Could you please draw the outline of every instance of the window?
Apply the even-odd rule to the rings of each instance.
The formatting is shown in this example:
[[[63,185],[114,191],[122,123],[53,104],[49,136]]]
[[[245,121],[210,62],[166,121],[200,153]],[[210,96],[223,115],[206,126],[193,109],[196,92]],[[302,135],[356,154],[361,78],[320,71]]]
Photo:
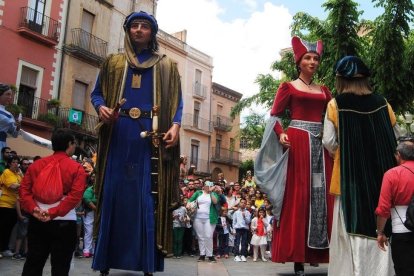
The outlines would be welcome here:
[[[215,152],[216,158],[220,158],[220,153],[222,141],[222,135],[218,134],[216,134],[216,148]]]
[[[235,147],[235,139],[234,138],[230,138],[230,150],[233,151],[234,151]]]
[[[245,137],[241,137],[240,140],[240,148],[245,149],[247,149],[249,147],[248,142],[248,141]]]
[[[223,113],[223,105],[220,103],[218,103],[217,106],[217,112],[216,123],[218,127],[220,127],[222,123],[222,119],[221,116]]]
[[[198,168],[198,164],[199,146],[200,142],[197,140],[192,139],[191,142],[191,152],[190,165],[195,165],[197,169]]]
[[[198,95],[201,95],[201,84],[202,72],[200,70],[196,69],[195,72],[195,90]]]
[[[76,109],[84,111],[85,109],[85,104],[87,92],[88,85],[84,83],[79,81],[75,81],[73,91],[72,102],[72,106],[75,110]]]
[[[82,13],[82,23],[81,28],[85,31],[89,33],[92,33],[93,24],[95,15],[91,13],[86,10],[83,10]]]
[[[198,128],[199,128],[199,119],[201,106],[199,102],[195,101],[194,104],[193,123],[193,127]]]
[[[46,4],[46,0],[29,0],[29,8],[28,13],[29,21],[29,25],[32,30],[34,30],[39,33],[42,33],[43,24]]]
[[[32,118],[32,114],[34,105],[38,105],[38,100],[34,104],[36,89],[37,91],[37,80],[39,72],[33,69],[26,66],[22,66],[20,80],[18,96],[18,100],[17,104],[24,107],[24,116]]]
[[[81,31],[79,39],[80,43],[80,47],[87,50],[90,50],[91,46],[91,37],[93,26],[94,19],[95,15],[91,13],[86,10],[82,10],[82,16],[81,29],[84,31]]]

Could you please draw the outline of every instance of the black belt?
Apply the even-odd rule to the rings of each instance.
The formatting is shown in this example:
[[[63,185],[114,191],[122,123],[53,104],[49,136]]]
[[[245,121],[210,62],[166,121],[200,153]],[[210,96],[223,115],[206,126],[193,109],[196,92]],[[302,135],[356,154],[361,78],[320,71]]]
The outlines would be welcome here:
[[[136,107],[128,109],[120,109],[119,114],[120,116],[124,116],[132,118],[132,119],[145,118],[151,119],[152,117],[152,111],[144,111]]]

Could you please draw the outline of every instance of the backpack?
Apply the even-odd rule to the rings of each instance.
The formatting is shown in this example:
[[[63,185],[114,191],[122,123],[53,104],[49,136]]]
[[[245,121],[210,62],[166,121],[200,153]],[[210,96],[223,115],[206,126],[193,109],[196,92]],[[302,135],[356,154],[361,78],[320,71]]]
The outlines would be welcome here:
[[[414,232],[414,195],[413,195],[407,208],[406,213],[406,220],[403,222],[396,209],[395,210],[397,211],[397,215],[399,216],[401,221],[407,229],[413,232]],[[414,174],[414,172],[410,169],[407,167],[402,165],[402,166],[410,171]]]
[[[57,202],[61,200],[63,196],[63,184],[61,174],[60,166],[60,162],[64,157],[59,159],[55,158],[42,169],[37,178],[33,184],[32,189],[33,198],[38,201],[45,204],[52,204]]]
[[[404,223],[403,223],[406,228],[411,231],[414,232],[414,196],[413,196],[408,206],[406,213],[406,219]]]

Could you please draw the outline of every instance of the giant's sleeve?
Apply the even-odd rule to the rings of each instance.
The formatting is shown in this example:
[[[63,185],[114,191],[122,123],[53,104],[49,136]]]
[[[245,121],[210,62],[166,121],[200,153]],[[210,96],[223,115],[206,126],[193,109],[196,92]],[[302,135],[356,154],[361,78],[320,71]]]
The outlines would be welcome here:
[[[179,104],[176,111],[175,115],[173,119],[173,123],[180,124],[181,126],[182,113],[183,107],[183,103],[181,95],[181,91],[180,93],[180,99]]]
[[[336,101],[333,99],[328,103],[327,110],[325,116],[324,122],[323,137],[322,141],[324,146],[329,152],[333,157],[338,147],[338,143],[336,127],[338,121]]]
[[[99,107],[102,106],[106,106],[106,105],[101,88],[100,81],[100,76],[98,76],[95,86],[91,93],[91,102],[95,109],[98,114],[99,114]]]
[[[290,103],[290,98],[289,87],[288,83],[284,82],[279,87],[274,100],[270,115],[273,116],[279,117],[284,115],[285,110],[289,107]],[[279,121],[275,123],[274,129],[276,133],[278,136],[284,132],[283,128]]]
[[[178,103],[177,108],[175,114],[173,118],[173,123],[181,125],[182,114],[183,106],[182,92],[181,85],[181,78],[178,71],[178,69],[175,64],[174,66],[174,70],[176,71],[174,75],[175,75],[177,79],[176,80],[178,83]]]
[[[0,129],[8,133],[14,137],[17,137],[18,133],[14,118],[12,114],[8,112],[2,111],[0,111],[1,120],[0,121]]]

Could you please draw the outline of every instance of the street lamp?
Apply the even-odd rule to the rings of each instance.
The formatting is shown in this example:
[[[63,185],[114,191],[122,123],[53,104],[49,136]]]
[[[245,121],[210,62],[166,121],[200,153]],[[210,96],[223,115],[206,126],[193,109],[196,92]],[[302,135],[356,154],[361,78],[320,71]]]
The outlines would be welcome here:
[[[401,125],[400,123],[401,132],[400,130],[401,137],[412,137],[414,132],[414,124],[413,119],[414,115],[407,111],[407,112],[404,113],[404,115],[399,115],[399,121],[403,123]]]

